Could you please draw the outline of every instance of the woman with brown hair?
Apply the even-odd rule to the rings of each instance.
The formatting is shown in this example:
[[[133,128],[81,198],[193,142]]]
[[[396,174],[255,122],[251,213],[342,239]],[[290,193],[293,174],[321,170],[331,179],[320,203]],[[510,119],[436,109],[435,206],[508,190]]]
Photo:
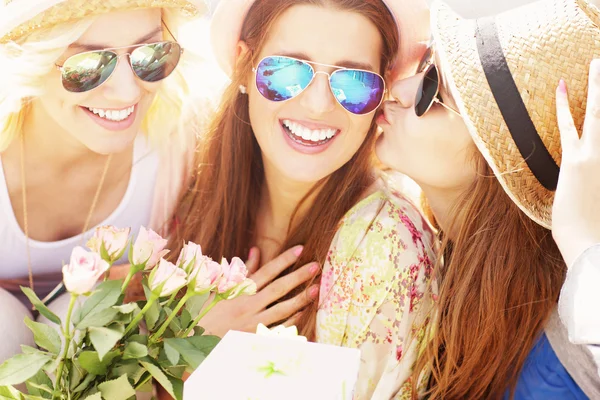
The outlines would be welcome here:
[[[561,152],[554,100],[554,90],[562,78],[576,95],[570,99],[576,126],[580,127],[583,121],[586,72],[591,60],[600,53],[600,14],[597,8],[582,0],[555,0],[541,2],[493,17],[470,21],[462,20],[444,4],[435,3],[431,15],[432,41],[415,76],[395,83],[390,91],[395,101],[386,102],[378,122],[384,131],[376,147],[379,158],[388,165],[414,179],[423,190],[427,206],[440,232],[441,248],[437,272],[439,295],[431,325],[431,340],[418,360],[413,376],[431,372],[428,394],[430,399],[494,399],[513,396],[522,399],[584,399],[598,394],[598,380],[589,374],[575,375],[568,367],[568,357],[582,366],[593,366],[593,359],[586,348],[569,345],[556,312],[558,298],[565,277],[566,267],[550,230],[553,199],[558,180]]]
[[[216,259],[259,251],[264,264],[284,249],[294,246],[300,259],[280,275],[285,279],[300,275],[312,278],[295,290],[280,288],[284,301],[273,302],[260,292],[266,282],[256,277],[259,293],[250,300],[217,307],[200,323],[211,333],[222,334],[231,329],[256,330],[256,322],[278,323],[267,314],[293,302],[305,302],[305,309],[286,323],[297,325],[302,335],[318,342],[361,349],[362,361],[356,399],[387,399],[411,392],[408,378],[423,336],[422,321],[414,320],[419,310],[429,303],[423,292],[429,281],[431,233],[414,206],[377,177],[372,157],[377,128],[373,117],[385,94],[384,74],[400,75],[417,64],[409,31],[403,37],[402,63],[392,66],[399,44],[397,21],[421,10],[396,1],[366,0],[228,0],[220,4],[213,21],[214,46],[232,80],[197,155],[198,170],[192,186],[179,203],[178,223],[171,238],[172,253],[185,241],[191,240],[201,245],[204,253]]]

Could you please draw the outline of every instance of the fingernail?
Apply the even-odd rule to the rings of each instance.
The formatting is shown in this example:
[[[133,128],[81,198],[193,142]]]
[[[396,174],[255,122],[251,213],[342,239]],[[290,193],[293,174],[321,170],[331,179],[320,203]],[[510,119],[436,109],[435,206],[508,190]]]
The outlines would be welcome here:
[[[319,293],[319,287],[316,285],[309,289],[309,293],[310,297],[317,297]]]
[[[565,94],[567,93],[567,89],[565,81],[562,78],[559,82],[559,84],[558,88],[561,93]]]
[[[253,255],[254,255],[255,249],[256,248],[252,247],[249,252],[248,257],[248,259],[252,259]]]
[[[298,257],[302,254],[303,248],[303,246],[297,246],[294,250],[294,254]]]
[[[319,270],[319,265],[315,263],[310,267],[309,271],[311,274],[312,275],[316,274]]]

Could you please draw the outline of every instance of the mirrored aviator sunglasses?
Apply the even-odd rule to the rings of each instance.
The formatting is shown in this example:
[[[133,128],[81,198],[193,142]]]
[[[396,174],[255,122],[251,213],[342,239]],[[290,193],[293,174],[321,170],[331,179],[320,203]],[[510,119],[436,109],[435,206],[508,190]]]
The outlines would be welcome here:
[[[321,73],[328,75],[330,88],[336,100],[344,109],[353,114],[365,115],[375,111],[383,101],[385,90],[385,83],[383,77],[376,73],[368,70],[346,68],[306,61],[286,56],[269,56],[262,59],[254,70],[256,77],[256,87],[263,97],[271,101],[278,102],[290,100],[304,91],[314,79],[316,74]],[[312,64],[336,69],[331,73],[319,71],[315,72]]]
[[[178,43],[171,41],[164,41],[155,43],[79,53],[70,57],[61,65],[56,65],[62,73],[62,84],[67,91],[77,93],[86,92],[97,88],[107,81],[115,70],[121,57],[128,56],[131,67],[136,76],[144,82],[153,83],[163,80],[173,72],[179,63],[183,50]],[[121,49],[134,49],[129,53],[119,54],[114,51]]]
[[[431,45],[422,59],[417,71],[419,73],[424,73],[416,95],[415,102],[415,112],[418,117],[421,117],[430,110],[434,103],[436,103],[459,116],[462,116],[458,111],[444,103],[440,95],[440,85],[439,72],[437,67],[433,61],[434,55]]]

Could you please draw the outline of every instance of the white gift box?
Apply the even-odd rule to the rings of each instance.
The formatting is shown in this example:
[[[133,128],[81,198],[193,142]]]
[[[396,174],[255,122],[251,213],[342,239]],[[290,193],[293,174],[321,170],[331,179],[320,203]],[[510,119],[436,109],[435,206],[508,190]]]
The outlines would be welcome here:
[[[234,331],[230,331],[184,384],[184,399],[268,400],[304,400],[308,399],[321,400],[352,400],[354,387],[357,379],[360,361],[360,350],[308,342],[289,337],[267,336]]]

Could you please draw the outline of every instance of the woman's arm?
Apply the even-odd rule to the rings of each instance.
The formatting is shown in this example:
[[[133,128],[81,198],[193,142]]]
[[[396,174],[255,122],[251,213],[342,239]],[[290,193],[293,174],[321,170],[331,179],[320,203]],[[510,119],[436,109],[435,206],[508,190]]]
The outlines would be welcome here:
[[[556,93],[557,115],[561,135],[562,153],[561,170],[553,207],[552,220],[553,236],[569,268],[559,304],[559,312],[568,329],[570,341],[579,344],[586,344],[600,367],[600,110],[600,60],[593,60],[590,69],[588,95],[585,119],[581,138],[570,111],[566,85],[561,81]]]

